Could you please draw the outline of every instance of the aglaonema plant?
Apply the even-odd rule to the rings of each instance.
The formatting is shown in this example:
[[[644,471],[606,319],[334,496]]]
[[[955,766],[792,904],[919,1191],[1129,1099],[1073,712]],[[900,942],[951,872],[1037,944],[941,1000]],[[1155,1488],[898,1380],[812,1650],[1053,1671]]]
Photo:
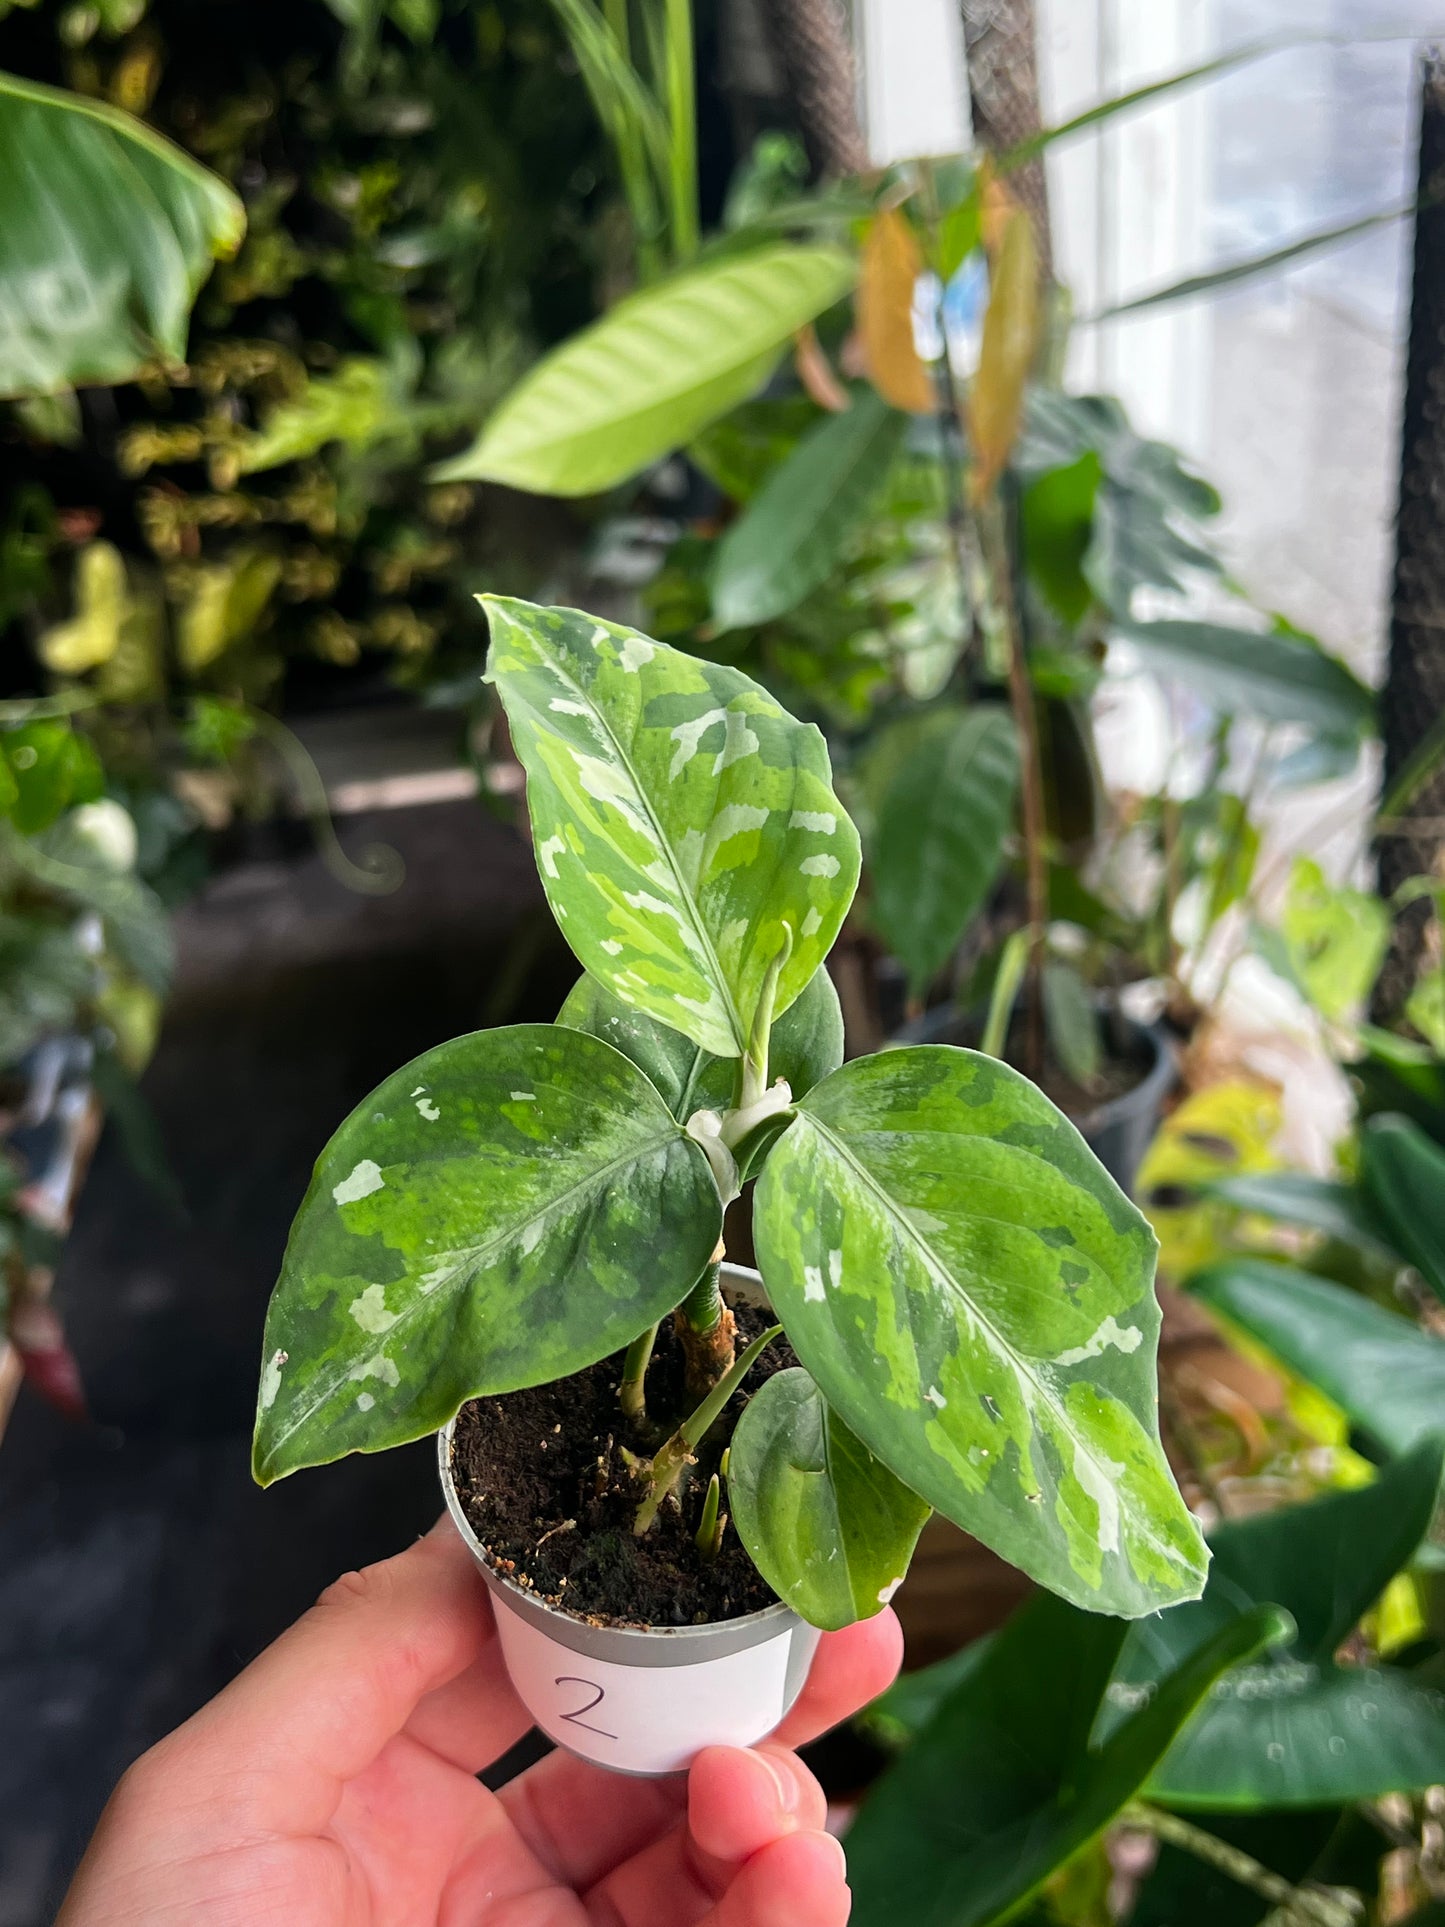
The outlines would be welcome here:
[[[617,1358],[616,1430],[635,1474],[635,1534],[680,1508],[704,1561],[735,1531],[768,1586],[811,1625],[831,1629],[877,1612],[901,1580],[929,1508],[935,1507],[1059,1595],[1100,1612],[1133,1617],[1199,1595],[1208,1555],[1161,1455],[1155,1413],[1154,1235],[1057,1109],[1026,1079],[990,1056],[945,1046],[900,1049],[842,1064],[842,1019],[824,964],[858,883],[859,839],[833,791],[825,743],[748,678],[585,614],[485,596],[494,682],[526,771],[534,851],[549,905],[585,972],[555,1023],[508,1026],[443,1043],[390,1077],[343,1123],[322,1154],[294,1227],[267,1320],[253,1467],[261,1483],[350,1453],[396,1446],[447,1426],[464,1402],[546,1384]],[[742,1348],[719,1284],[724,1210],[753,1178],[752,1235],[775,1326]],[[671,1317],[687,1370],[675,1410],[649,1392],[648,1364],[660,1322]],[[740,1393],[749,1366],[783,1332],[798,1362]]]

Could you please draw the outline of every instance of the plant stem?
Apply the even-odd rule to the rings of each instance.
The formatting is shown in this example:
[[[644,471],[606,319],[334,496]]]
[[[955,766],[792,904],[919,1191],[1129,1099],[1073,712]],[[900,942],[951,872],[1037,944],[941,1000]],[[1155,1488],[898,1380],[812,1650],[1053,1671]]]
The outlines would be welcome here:
[[[649,1490],[634,1520],[634,1533],[640,1537],[650,1529],[665,1498],[674,1490],[686,1466],[692,1461],[699,1445],[766,1346],[781,1333],[783,1328],[777,1324],[755,1338],[687,1420],[674,1433],[657,1452],[646,1472]]]
[[[645,1378],[659,1327],[655,1322],[627,1348],[619,1391],[619,1402],[624,1416],[635,1425],[642,1426],[646,1423]]]
[[[676,260],[685,261],[695,254],[699,244],[694,57],[691,0],[666,0],[666,95],[670,134],[669,167],[673,249]]]
[[[720,1286],[721,1249],[674,1315],[675,1330],[684,1355],[686,1387],[689,1397],[703,1399],[734,1364],[736,1329],[733,1315],[722,1298]]]
[[[1020,743],[1022,823],[1025,853],[1029,951],[1026,971],[1024,1072],[1036,1080],[1043,1072],[1043,1023],[1042,980],[1048,912],[1048,887],[1044,790],[1037,715],[1025,656],[1012,575],[1004,510],[996,492],[980,505],[979,516],[994,596],[1003,615],[1007,641],[1009,701]]]
[[[1295,1886],[1237,1847],[1196,1826],[1176,1814],[1141,1803],[1133,1803],[1123,1813],[1124,1822],[1142,1827],[1160,1840],[1181,1849],[1272,1904],[1292,1923],[1311,1923],[1313,1927],[1356,1927],[1363,1911],[1357,1897],[1332,1889]]]

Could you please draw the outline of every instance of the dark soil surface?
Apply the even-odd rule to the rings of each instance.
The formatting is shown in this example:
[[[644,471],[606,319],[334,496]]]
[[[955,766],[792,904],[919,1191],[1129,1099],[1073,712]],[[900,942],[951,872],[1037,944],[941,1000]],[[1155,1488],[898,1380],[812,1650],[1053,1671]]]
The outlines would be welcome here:
[[[472,1401],[458,1415],[451,1462],[459,1498],[474,1531],[499,1571],[550,1603],[595,1622],[631,1625],[695,1625],[724,1620],[762,1609],[775,1601],[730,1526],[717,1561],[704,1564],[694,1543],[706,1487],[745,1398],[740,1395],[711,1431],[682,1489],[680,1506],[666,1502],[651,1532],[639,1539],[631,1528],[642,1490],[623,1457],[623,1448],[644,1454],[656,1444],[628,1436],[618,1405],[620,1360],[613,1357],[573,1377],[534,1389]],[[667,1321],[659,1333],[645,1384],[650,1413],[684,1415],[681,1350]],[[796,1360],[781,1336],[764,1352],[745,1381],[744,1393]],[[747,1306],[736,1309],[740,1347],[765,1327],[765,1315]]]

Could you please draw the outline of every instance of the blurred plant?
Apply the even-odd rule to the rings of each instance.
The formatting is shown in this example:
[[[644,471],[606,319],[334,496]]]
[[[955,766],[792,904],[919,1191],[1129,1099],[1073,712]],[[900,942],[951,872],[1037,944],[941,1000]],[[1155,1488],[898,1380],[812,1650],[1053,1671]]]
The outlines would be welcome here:
[[[246,201],[247,239],[201,294],[189,340],[168,332],[142,369],[95,366],[84,377],[139,382],[1,414],[0,616],[28,638],[50,674],[110,703],[173,703],[193,688],[274,703],[287,667],[316,689],[374,662],[411,686],[447,673],[446,644],[481,569],[501,586],[527,586],[572,537],[566,528],[530,529],[468,487],[427,486],[420,471],[428,448],[478,418],[543,343],[590,314],[594,283],[615,283],[626,264],[627,239],[610,215],[607,154],[580,108],[572,47],[539,0],[348,6],[213,5],[202,18],[173,0],[113,8],[42,5],[7,22],[13,64],[78,89],[101,126],[122,102],[204,161]],[[476,663],[470,638],[454,659]]]

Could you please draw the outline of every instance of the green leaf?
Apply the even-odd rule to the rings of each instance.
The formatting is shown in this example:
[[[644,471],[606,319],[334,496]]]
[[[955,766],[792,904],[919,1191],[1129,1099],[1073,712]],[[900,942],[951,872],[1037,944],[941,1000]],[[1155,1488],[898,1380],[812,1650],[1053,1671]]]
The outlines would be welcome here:
[[[1387,907],[1369,893],[1332,884],[1312,858],[1296,857],[1276,928],[1256,927],[1253,943],[1266,962],[1324,1016],[1337,1022],[1354,1017],[1373,985],[1389,940],[1390,918]]]
[[[1082,567],[1093,535],[1095,503],[1104,472],[1097,452],[1088,448],[1073,462],[1041,472],[1024,489],[1020,505],[1023,562],[1027,572],[1051,606],[1069,625],[1077,624],[1093,604],[1095,595]]]
[[[0,736],[0,753],[13,781],[13,798],[6,812],[22,835],[32,836],[49,828],[70,806],[98,799],[104,787],[104,775],[93,745],[64,719],[41,719],[13,728]]]
[[[1445,1440],[1425,1441],[1370,1486],[1219,1527],[1212,1538],[1213,1565],[1204,1598],[1130,1630],[1110,1697],[1114,1706],[1129,1706],[1189,1658],[1243,1607],[1268,1600],[1293,1615],[1297,1632],[1291,1642],[1222,1681],[1150,1778],[1148,1794],[1168,1805],[1243,1809],[1319,1807],[1421,1788],[1445,1776],[1445,1697],[1398,1668],[1341,1666],[1334,1661],[1337,1648],[1410,1558],[1430,1527],[1439,1491]]]
[[[774,472],[718,545],[711,586],[715,621],[724,630],[764,623],[791,610],[832,574],[849,541],[879,493],[902,442],[908,419],[870,389],[856,391],[850,408],[819,421]]]
[[[775,1013],[782,1013],[804,989],[829,951],[856,888],[860,858],[856,833],[833,793],[827,750],[818,731],[789,717],[757,683],[733,669],[696,660],[625,628],[576,612],[484,596],[492,633],[491,667],[527,777],[533,837],[544,889],[571,947],[588,973],[622,999],[719,1056],[740,1057],[747,1046],[764,976],[791,928],[794,946],[779,981]]]
[[[168,988],[175,957],[169,917],[159,897],[136,876],[117,870],[99,857],[94,845],[81,829],[62,821],[36,839],[19,836],[10,825],[0,826],[0,849],[8,862],[46,890],[100,915],[109,949],[149,988],[161,994]]]
[[[228,186],[141,122],[107,105],[0,73],[0,204],[6,211],[0,235],[0,395],[39,395],[87,384],[113,385],[132,380],[144,363],[158,356],[174,364],[184,360],[190,306],[214,259],[235,252],[244,228],[244,209]]]
[[[928,1666],[901,1673],[884,1693],[868,1705],[858,1717],[861,1723],[885,1744],[896,1749],[919,1736],[958,1687],[978,1669],[998,1634],[992,1631],[972,1640],[967,1646]]]
[[[1101,1048],[1098,1015],[1092,994],[1079,971],[1071,963],[1051,958],[1044,964],[1042,978],[1044,1014],[1048,1041],[1060,1065],[1072,1080],[1087,1091],[1099,1075]]]
[[[1300,723],[1328,733],[1360,735],[1373,727],[1373,696],[1342,663],[1310,642],[1291,635],[1250,632],[1215,623],[1189,620],[1120,623],[1114,633],[1137,651],[1145,668],[1192,688],[1222,714],[1250,714],[1272,723]]]
[[[911,1489],[1043,1584],[1093,1610],[1133,1616],[1199,1593],[1207,1554],[1158,1447],[1154,1369],[1159,1313],[1153,1290],[1154,1234],[1062,1115],[1025,1079],[995,1059],[945,1046],[898,1049],[846,1065],[810,1092],[764,1166],[755,1201],[755,1245],[769,1292],[799,1358],[845,1423]]]
[[[1081,317],[1081,324],[1092,325],[1120,316],[1138,313],[1173,302],[1213,294],[1225,288],[1276,271],[1305,256],[1348,242],[1376,229],[1399,222],[1414,211],[1415,203],[1404,201],[1343,222],[1331,223],[1303,234],[1289,243],[1247,255],[1098,309]]]
[[[1385,1453],[1403,1453],[1426,1437],[1445,1428],[1445,1341],[1352,1291],[1286,1264],[1236,1257],[1206,1267],[1187,1280],[1187,1289],[1278,1357],[1282,1363],[1322,1391]]]
[[[1221,1674],[1285,1630],[1282,1618],[1269,1607],[1240,1615],[1186,1659],[1104,1744],[1091,1743],[1091,1733],[1127,1628],[1123,1622],[1081,1612],[1042,1596],[1028,1603],[989,1643],[919,1738],[875,1786],[848,1833],[849,1878],[854,1894],[853,1927],[984,1927],[1010,1913],[1120,1813]]]
[[[684,1123],[698,1109],[725,1111],[734,1102],[737,1061],[712,1055],[679,1032],[628,1005],[585,973],[562,1005],[556,1022],[601,1038],[630,1059],[649,1077],[675,1118]],[[843,1021],[837,993],[826,969],[819,969],[799,997],[773,1026],[770,1043],[769,1083],[784,1077],[794,1095],[799,1097],[843,1062]]]
[[[1361,1134],[1361,1180],[1363,1192],[1398,1249],[1404,1253],[1441,1300],[1445,1303],[1445,1152],[1409,1119],[1397,1114],[1369,1119]]]
[[[1019,772],[1017,738],[1009,712],[1000,706],[979,704],[960,712],[940,712],[937,722],[918,734],[912,755],[898,765],[880,802],[870,853],[873,918],[886,943],[905,966],[913,993],[920,993],[944,965],[967,926],[983,904],[997,876],[1012,819]]]
[[[1403,1263],[1402,1253],[1393,1245],[1379,1215],[1370,1206],[1362,1191],[1355,1187],[1294,1172],[1256,1172],[1222,1179],[1199,1187],[1202,1195],[1240,1210],[1312,1230],[1376,1256]]]
[[[769,245],[740,255],[726,255],[637,293],[545,358],[498,407],[472,449],[434,472],[441,480],[492,480],[541,493],[581,496],[612,487],[685,442],[762,386],[794,332],[846,294],[857,273],[852,255],[828,246]]]
[[[743,1543],[768,1585],[810,1623],[830,1631],[877,1614],[902,1581],[930,1507],[893,1476],[829,1409],[805,1370],[789,1369],[770,1377],[751,1398],[737,1425],[730,1448],[728,1490],[733,1520]]]
[[[262,428],[242,438],[235,454],[240,474],[256,473],[311,456],[335,441],[360,448],[388,433],[405,429],[407,424],[393,373],[386,364],[373,358],[354,356],[343,359],[333,374],[310,378],[300,393],[271,409]]]
[[[718,1194],[704,1155],[683,1133],[648,1080],[623,1056],[598,1040],[559,1026],[528,1024],[468,1035],[431,1050],[389,1078],[350,1115],[323,1152],[295,1223],[267,1318],[253,1465],[262,1484],[307,1465],[404,1443],[443,1426],[467,1398],[563,1378],[624,1346],[678,1303],[701,1273],[722,1229]]]

